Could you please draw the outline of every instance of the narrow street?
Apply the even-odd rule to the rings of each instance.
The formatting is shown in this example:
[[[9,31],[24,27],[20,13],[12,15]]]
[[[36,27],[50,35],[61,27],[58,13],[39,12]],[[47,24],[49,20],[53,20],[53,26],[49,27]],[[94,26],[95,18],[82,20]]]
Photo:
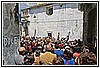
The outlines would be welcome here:
[[[98,42],[98,36],[97,34],[98,30],[97,26],[98,26],[97,22],[98,24],[97,18],[98,20],[97,13],[98,15],[97,9],[98,3],[92,2],[94,3],[80,3],[76,2],[68,3],[49,3],[51,2],[45,3],[33,3],[35,2],[29,3],[26,2],[22,3],[4,3],[2,2],[3,7],[2,5],[3,15],[2,14],[3,22],[3,41],[2,48],[3,58],[2,56],[3,62],[2,60],[3,65],[33,65],[31,66],[38,65],[64,65],[78,65],[76,66],[83,65],[98,65],[98,50],[97,52],[98,45],[97,40]]]

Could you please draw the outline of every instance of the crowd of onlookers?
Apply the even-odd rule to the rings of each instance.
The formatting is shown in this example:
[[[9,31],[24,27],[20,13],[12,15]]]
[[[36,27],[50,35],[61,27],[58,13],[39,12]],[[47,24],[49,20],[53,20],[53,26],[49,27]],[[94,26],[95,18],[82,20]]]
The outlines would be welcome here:
[[[72,41],[70,41],[69,42],[68,37],[59,39],[58,37],[57,39],[53,37],[53,38],[49,36],[47,37],[29,37],[28,35],[26,36],[21,38],[20,44],[20,48],[18,49],[19,53],[19,54],[14,57],[16,57],[15,62],[16,65],[95,65],[97,64],[96,49],[94,46],[93,48],[91,44],[83,44],[82,40],[81,42],[80,39]]]

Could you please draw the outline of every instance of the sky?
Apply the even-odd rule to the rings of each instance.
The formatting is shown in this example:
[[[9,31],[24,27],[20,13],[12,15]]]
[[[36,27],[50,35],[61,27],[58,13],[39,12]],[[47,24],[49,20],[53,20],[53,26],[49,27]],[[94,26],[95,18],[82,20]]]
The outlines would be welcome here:
[[[28,8],[29,6],[33,6],[37,3],[20,3],[20,10],[22,10]]]

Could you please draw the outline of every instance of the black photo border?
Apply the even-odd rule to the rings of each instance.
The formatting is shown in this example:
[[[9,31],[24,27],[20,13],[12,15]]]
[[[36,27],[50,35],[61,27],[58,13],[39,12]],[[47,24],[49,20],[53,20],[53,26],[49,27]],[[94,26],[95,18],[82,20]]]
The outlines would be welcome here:
[[[99,67],[99,1],[1,1],[1,67]],[[27,66],[29,65],[25,66],[27,65],[23,66],[24,65],[19,66],[15,65],[17,66],[11,65],[13,66],[9,65],[11,66],[7,65],[9,66],[4,66],[2,60],[2,44],[3,46],[2,40],[3,42],[2,37],[3,39],[2,34],[2,23],[3,25],[2,17],[3,13],[2,15],[2,9],[3,7],[2,6],[3,2],[11,2],[11,3],[15,2],[13,3],[18,2],[25,2],[23,3],[30,2],[60,2],[58,3],[63,2],[71,2],[76,3],[74,2],[79,2],[86,3],[84,2],[88,3],[92,2],[90,3],[97,2],[98,4],[97,10],[98,8],[98,12],[97,15],[98,13],[97,18],[98,22],[97,20],[98,24],[97,26],[98,26],[97,30],[98,28],[97,32],[98,30],[98,39],[97,37],[98,41],[97,39],[98,43],[98,50],[97,48],[98,52],[98,63],[97,61],[98,65],[98,66],[93,65],[95,66],[88,65],[90,66],[86,66],[82,65],[84,66],[76,65],[78,66],[74,65],[76,66],[70,65],[71,66],[63,65],[64,66],[60,65],[62,66],[54,65],[55,66],[51,65],[46,66],[40,65],[42,66],[38,65],[33,66],[35,65]]]

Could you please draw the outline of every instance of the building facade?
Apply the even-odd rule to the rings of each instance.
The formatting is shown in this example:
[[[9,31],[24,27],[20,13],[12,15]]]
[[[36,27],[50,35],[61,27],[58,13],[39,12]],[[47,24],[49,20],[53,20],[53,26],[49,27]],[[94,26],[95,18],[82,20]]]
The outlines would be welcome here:
[[[2,35],[3,40],[2,49],[3,52],[1,53],[3,54],[2,59],[3,63],[2,61],[3,65],[14,65],[15,61],[14,63],[15,55],[16,53],[17,55],[17,50],[19,46],[19,29],[18,16],[17,17],[18,11],[18,7],[19,7],[17,3],[6,3],[2,2],[2,20],[3,18],[2,23],[2,30],[3,32],[2,33],[3,37]]]
[[[97,18],[98,20],[97,15],[97,3],[83,3],[79,4],[79,10],[83,11],[83,18],[84,16],[83,21],[83,39],[84,43],[87,43],[85,44],[89,43],[93,45],[95,48],[97,45],[97,36],[98,38],[97,31]]]
[[[70,31],[70,40],[81,39],[82,41],[83,27],[82,29],[83,25],[83,13],[79,11],[78,10],[78,4],[76,3],[46,3],[48,4],[44,3],[42,4],[35,5],[26,9],[22,10],[22,18],[25,17],[23,18],[30,22],[27,23],[27,33],[30,35],[28,36],[44,37],[51,33],[52,37],[57,37],[58,32],[60,33],[60,37],[66,37]],[[26,15],[25,13],[26,11]]]

